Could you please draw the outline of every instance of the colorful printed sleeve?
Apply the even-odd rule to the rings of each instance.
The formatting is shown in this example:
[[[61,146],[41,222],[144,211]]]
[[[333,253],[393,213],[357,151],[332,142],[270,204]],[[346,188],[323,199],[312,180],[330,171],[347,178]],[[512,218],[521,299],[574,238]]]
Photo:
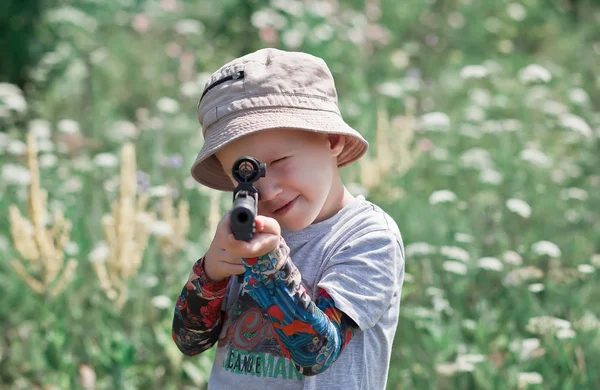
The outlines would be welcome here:
[[[300,373],[307,376],[319,374],[327,369],[339,356],[358,328],[352,319],[336,308],[333,300],[325,290],[320,290],[314,303],[301,284],[301,275],[289,257],[289,249],[282,238],[279,248],[261,257],[243,259],[246,267],[244,278],[244,293],[248,293],[259,305],[271,320],[279,343],[284,353],[294,364]]]
[[[221,307],[230,277],[220,282],[213,282],[207,276],[204,270],[204,257],[195,263],[186,284],[177,300],[172,328],[172,338],[183,354],[190,356],[196,355],[211,348],[217,340],[222,327],[222,314]]]

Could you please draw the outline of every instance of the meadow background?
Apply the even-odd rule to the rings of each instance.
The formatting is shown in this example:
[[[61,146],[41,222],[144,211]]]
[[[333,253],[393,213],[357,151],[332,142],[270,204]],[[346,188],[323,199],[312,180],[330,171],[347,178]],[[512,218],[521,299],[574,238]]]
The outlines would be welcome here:
[[[0,371],[1,389],[203,389],[211,366],[212,351],[192,358],[181,355],[170,336],[174,303],[195,261],[204,254],[217,222],[231,203],[230,195],[204,189],[191,179],[188,170],[203,142],[194,111],[209,74],[230,59],[263,47],[305,51],[325,59],[335,76],[343,117],[372,143],[367,157],[342,172],[351,191],[377,203],[399,223],[406,245],[406,279],[388,383],[389,389],[600,389],[600,270],[600,3],[592,0],[270,0],[114,0],[4,0],[0,8]]]

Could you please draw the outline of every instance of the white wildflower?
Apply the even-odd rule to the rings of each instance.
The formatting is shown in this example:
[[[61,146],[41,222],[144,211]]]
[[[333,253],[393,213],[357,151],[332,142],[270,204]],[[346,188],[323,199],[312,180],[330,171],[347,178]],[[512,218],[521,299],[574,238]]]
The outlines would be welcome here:
[[[585,274],[590,274],[595,272],[595,267],[589,264],[581,264],[577,266],[577,269],[580,273]]]
[[[446,314],[451,315],[453,314],[453,309],[451,308],[449,303],[445,298],[437,296],[433,296],[435,297],[432,297],[432,302],[433,308],[436,312],[440,312],[444,311]]]
[[[489,74],[489,70],[485,66],[479,65],[469,65],[462,68],[460,72],[460,77],[464,79],[481,79],[487,77]]]
[[[258,29],[268,28],[270,27],[275,29],[280,30],[284,28],[287,22],[286,18],[274,9],[270,8],[264,8],[253,13],[251,17],[251,21],[252,25]]]
[[[113,168],[119,165],[119,161],[118,157],[114,154],[110,153],[98,153],[94,158],[94,164],[99,167],[108,168]]]
[[[291,49],[297,49],[302,45],[303,41],[306,36],[306,32],[302,31],[297,28],[292,28],[284,32],[282,36],[282,40],[285,44],[285,45]]]
[[[444,363],[436,365],[436,372],[441,375],[449,377],[455,375],[456,371],[457,373],[457,368],[458,368],[456,363]]]
[[[189,81],[182,84],[179,90],[182,95],[186,97],[193,98],[195,98],[201,96],[202,92],[201,88],[200,87],[196,82],[192,81]]]
[[[550,158],[545,153],[540,150],[531,148],[526,149],[522,150],[519,156],[521,160],[529,162],[539,167],[546,168],[551,166],[552,162]]]
[[[464,249],[459,247],[451,246],[442,246],[440,249],[440,253],[445,256],[451,259],[461,261],[465,263],[469,261],[470,257],[469,253]]]
[[[9,250],[10,244],[9,239],[5,236],[4,235],[0,235],[0,253],[4,253]]]
[[[151,301],[152,306],[153,306],[159,309],[167,309],[171,308],[172,304],[171,299],[167,296],[163,295],[159,295],[152,298]]]
[[[488,90],[480,88],[474,88],[469,91],[469,96],[471,100],[481,107],[487,107],[491,105],[492,98],[490,93]]]
[[[457,356],[457,362],[461,362],[465,363],[474,364],[480,363],[486,361],[486,356],[481,354],[462,354]]]
[[[541,356],[545,352],[541,346],[540,340],[536,338],[527,338],[529,339],[517,340],[512,341],[509,345],[509,349],[511,352],[518,353],[520,361],[524,361],[528,360],[532,358]]]
[[[456,200],[456,197],[455,193],[449,190],[437,190],[439,191],[435,191],[430,195],[429,200],[429,204],[434,205],[440,203],[452,202]]]
[[[46,139],[50,138],[51,134],[50,124],[48,121],[40,119],[34,119],[29,122],[28,126],[30,132],[36,136],[36,138],[41,138]]]
[[[493,168],[493,162],[490,154],[488,150],[478,147],[469,149],[460,156],[460,161],[463,166],[468,167],[479,169],[488,169]]]
[[[175,100],[171,98],[165,97],[161,97],[157,102],[157,108],[161,111],[168,114],[173,114],[178,112],[179,110],[179,103]]]
[[[39,139],[37,144],[38,148],[39,153],[48,152],[52,152],[56,149],[52,140],[48,138],[42,138],[40,139]]]
[[[503,259],[505,263],[517,266],[520,266],[522,263],[522,258],[517,252],[511,250],[507,251],[502,255],[502,259]]]
[[[16,155],[23,155],[26,153],[27,149],[27,145],[23,142],[20,140],[10,140],[8,144],[6,149],[9,154]]]
[[[503,284],[508,287],[517,286],[525,282],[530,280],[539,279],[543,277],[543,271],[537,267],[531,266],[527,266],[529,267],[518,268],[509,272],[503,279]]]
[[[25,186],[29,184],[31,180],[31,174],[28,168],[24,166],[10,163],[6,163],[2,165],[1,176],[1,180],[4,184],[21,186]]]
[[[449,153],[447,149],[439,147],[435,147],[431,153],[431,155],[435,160],[440,161],[444,161],[448,160],[449,156]]]
[[[3,153],[6,149],[10,141],[10,139],[8,135],[4,132],[0,132],[0,153]]]
[[[574,199],[583,201],[587,200],[588,196],[588,192],[585,190],[580,188],[572,187],[571,188],[563,189],[561,192],[561,198],[564,200]]]
[[[448,24],[453,28],[458,29],[463,27],[465,23],[465,19],[463,15],[459,12],[450,12],[448,16]]]
[[[527,12],[526,8],[521,4],[519,3],[514,2],[507,5],[507,12],[508,14],[513,20],[517,21],[521,21],[525,19]]]
[[[560,248],[555,244],[549,241],[538,241],[532,245],[532,251],[536,254],[540,256],[546,255],[550,257],[557,258],[562,255]]]
[[[520,199],[515,199],[513,198],[506,201],[506,205],[509,210],[519,215],[524,218],[529,218],[531,214],[531,208],[528,203]]]
[[[593,253],[590,259],[591,264],[599,268],[600,268],[600,254],[595,253],[594,255]]]
[[[537,293],[543,291],[545,288],[543,284],[541,283],[535,283],[528,286],[528,290],[533,293]]]
[[[174,28],[177,34],[182,35],[197,35],[203,33],[204,29],[202,24],[198,21],[193,19],[184,19],[179,21],[175,24]]]
[[[475,369],[475,365],[467,361],[461,360],[458,357],[456,363],[458,373],[459,372],[473,372]]]
[[[153,221],[150,227],[150,230],[153,235],[160,237],[168,237],[173,235],[174,233],[173,227],[168,222],[162,221],[160,221],[156,220],[158,221]]]
[[[595,331],[600,330],[600,321],[594,313],[590,311],[586,311],[584,315],[580,320],[576,321],[574,326],[578,329],[585,332],[590,331]]]
[[[0,103],[1,101],[0,107],[3,106],[7,107],[10,110],[22,113],[27,110],[27,103],[20,88],[12,84],[4,83],[0,83]]]
[[[397,81],[387,81],[379,84],[376,88],[378,92],[382,95],[394,98],[399,98],[403,96],[404,92],[401,84]]]
[[[71,176],[66,182],[64,185],[64,188],[67,193],[80,193],[83,188],[83,183],[81,177],[77,176]]]
[[[463,233],[457,232],[459,233],[455,233],[454,239],[458,242],[465,243],[469,243],[473,241],[473,236],[465,233]]]
[[[541,108],[544,113],[557,117],[559,117],[568,113],[568,107],[562,103],[551,99],[547,99],[541,103]]]
[[[106,243],[104,242],[99,242],[89,254],[88,256],[90,261],[93,262],[103,262],[107,260],[109,255],[110,255],[110,249]]]
[[[486,183],[495,185],[501,183],[503,179],[503,175],[497,171],[492,169],[485,169],[480,172],[479,178],[482,183]]]
[[[571,324],[569,321],[551,316],[540,316],[530,318],[526,326],[526,330],[529,332],[540,335],[547,335],[556,334],[559,330],[564,329],[571,329]]]
[[[435,252],[435,247],[427,243],[423,242],[416,242],[410,244],[405,247],[405,254],[407,257],[423,255],[427,255],[431,254]]]
[[[74,242],[70,241],[66,244],[65,245],[64,250],[67,255],[71,256],[75,256],[79,253],[80,249],[78,244]]]
[[[167,196],[171,194],[173,189],[169,186],[165,185],[162,185],[158,186],[154,186],[148,189],[148,195],[151,197],[155,197],[162,198]]]
[[[465,319],[461,321],[461,325],[465,328],[469,330],[475,330],[477,326],[477,322],[471,319]]]
[[[575,337],[576,335],[575,331],[574,330],[569,328],[564,328],[566,329],[559,329],[556,334],[557,338],[562,339],[570,339]]]
[[[587,138],[591,138],[593,136],[593,132],[589,124],[582,118],[576,115],[572,114],[566,114],[560,117],[561,125],[566,128],[573,130]]]
[[[39,156],[39,161],[40,167],[45,168],[50,168],[56,166],[58,162],[58,158],[56,155],[52,154],[44,154]]]
[[[298,17],[304,15],[304,5],[302,1],[296,0],[272,0],[271,5],[273,8],[278,9],[287,13]]]
[[[537,64],[531,64],[519,72],[519,77],[522,83],[530,83],[541,82],[545,83],[549,82],[552,78],[551,73],[545,68]]]
[[[491,257],[483,257],[478,260],[478,267],[487,270],[494,271],[498,271],[498,272],[503,270],[503,264],[497,258]]]
[[[589,96],[586,91],[580,88],[575,88],[570,90],[568,96],[570,101],[576,104],[580,105],[584,105],[588,104],[590,100]]]
[[[420,129],[426,130],[430,130],[447,131],[450,126],[450,120],[447,114],[440,112],[431,112],[421,116],[419,125]]]
[[[129,121],[117,121],[108,129],[107,135],[113,140],[123,142],[130,139],[134,138],[138,134],[138,130],[136,125]]]
[[[158,285],[159,281],[158,277],[155,275],[140,275],[139,278],[140,284],[145,287],[150,287],[148,288],[154,287]]]
[[[465,108],[465,118],[467,121],[474,122],[482,122],[486,117],[485,112],[481,107],[472,105]]]
[[[51,9],[48,13],[47,20],[53,23],[61,24],[68,23],[82,28],[92,33],[96,28],[98,24],[96,19],[79,9],[71,6],[63,6],[63,7]]]
[[[543,378],[539,373],[535,372],[519,372],[518,375],[518,380],[519,388],[524,388],[531,384],[539,384],[543,383]]]
[[[523,126],[522,122],[516,119],[510,119],[510,118],[502,121],[502,126],[504,130],[504,131],[511,132],[515,132],[522,129]]]
[[[443,264],[443,269],[446,271],[456,274],[461,275],[465,275],[467,272],[467,265],[461,262],[455,261],[445,261]]]
[[[65,134],[78,134],[80,131],[80,126],[78,122],[74,120],[70,119],[63,119],[58,122],[57,127],[59,131]]]

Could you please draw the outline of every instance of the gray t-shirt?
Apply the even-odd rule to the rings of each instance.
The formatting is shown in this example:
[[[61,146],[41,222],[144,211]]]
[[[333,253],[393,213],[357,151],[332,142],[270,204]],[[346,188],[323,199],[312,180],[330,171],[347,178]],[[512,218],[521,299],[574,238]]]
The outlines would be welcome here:
[[[336,307],[353,319],[360,328],[333,364],[319,375],[302,377],[290,360],[285,357],[275,337],[275,333],[269,319],[263,316],[260,308],[247,293],[240,296],[241,288],[236,278],[231,278],[222,308],[228,313],[221,332],[209,383],[208,390],[231,389],[324,389],[331,388],[348,390],[359,389],[371,390],[384,389],[386,385],[392,346],[398,322],[401,292],[404,276],[404,252],[402,240],[397,224],[388,214],[361,196],[359,196],[332,217],[298,231],[283,231],[282,235],[290,249],[291,259],[301,273],[304,287],[314,301],[319,288],[325,289],[334,300]]]

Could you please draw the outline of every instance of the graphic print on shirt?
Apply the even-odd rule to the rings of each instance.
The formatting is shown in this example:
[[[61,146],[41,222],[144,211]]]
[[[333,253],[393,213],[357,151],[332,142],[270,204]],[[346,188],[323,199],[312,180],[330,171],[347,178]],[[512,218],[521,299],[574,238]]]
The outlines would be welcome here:
[[[223,362],[223,369],[228,372],[239,374],[293,380],[301,380],[302,376],[290,359],[287,358],[277,340],[272,323],[263,313],[255,301],[247,294],[241,292],[225,321],[221,334],[218,341],[218,348],[225,348],[225,358]]]

